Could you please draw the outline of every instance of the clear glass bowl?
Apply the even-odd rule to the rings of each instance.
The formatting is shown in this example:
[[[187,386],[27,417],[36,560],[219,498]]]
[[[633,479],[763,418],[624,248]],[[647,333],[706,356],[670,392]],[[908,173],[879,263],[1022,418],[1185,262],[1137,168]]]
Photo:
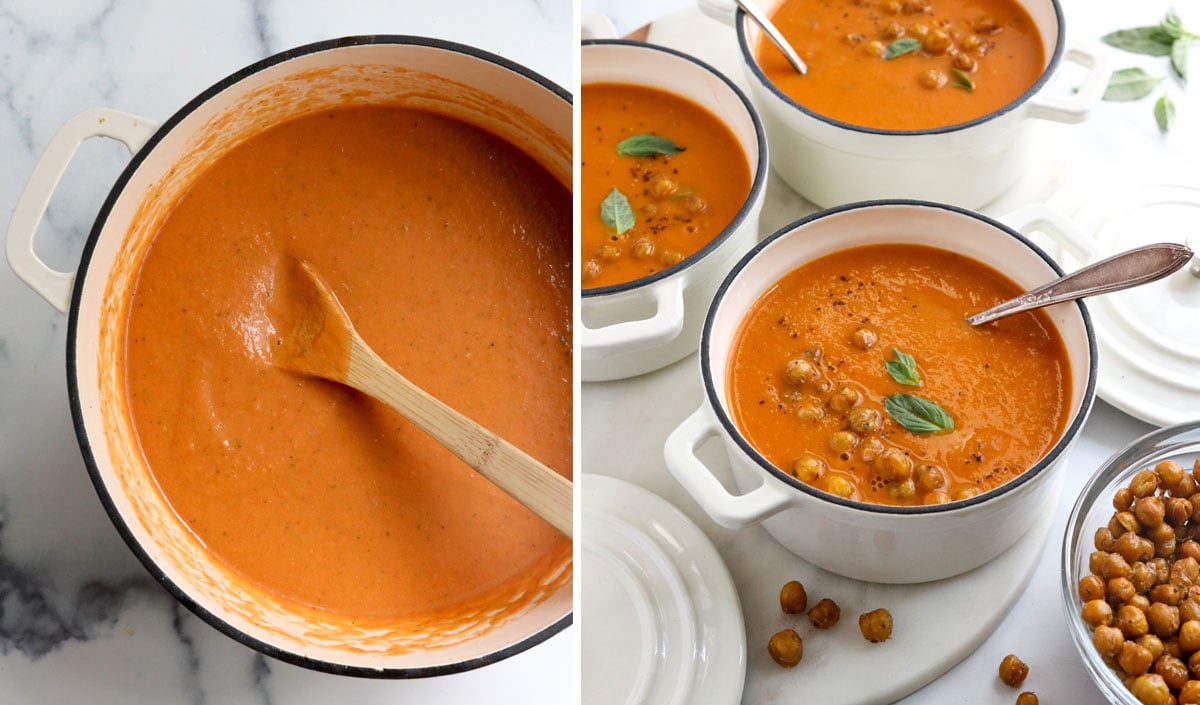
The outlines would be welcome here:
[[[1062,593],[1069,630],[1088,671],[1102,692],[1114,703],[1140,705],[1138,700],[1127,690],[1115,671],[1105,664],[1092,644],[1092,631],[1080,616],[1083,605],[1078,593],[1078,585],[1081,578],[1089,574],[1089,555],[1094,550],[1094,536],[1097,529],[1106,525],[1114,512],[1112,498],[1117,489],[1127,485],[1134,474],[1163,460],[1174,459],[1189,470],[1200,453],[1200,420],[1154,431],[1136,440],[1110,458],[1085,485],[1069,516],[1062,551]]]

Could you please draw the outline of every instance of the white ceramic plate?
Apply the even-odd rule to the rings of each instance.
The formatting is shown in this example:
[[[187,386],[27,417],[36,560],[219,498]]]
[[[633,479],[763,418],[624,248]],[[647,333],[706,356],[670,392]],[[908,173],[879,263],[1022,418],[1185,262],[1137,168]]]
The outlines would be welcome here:
[[[624,480],[589,473],[582,476],[583,507],[581,537],[583,591],[581,608],[582,642],[582,692],[585,705],[734,705],[741,699],[746,665],[745,635],[739,599],[728,571],[709,539],[683,514],[661,498]]]

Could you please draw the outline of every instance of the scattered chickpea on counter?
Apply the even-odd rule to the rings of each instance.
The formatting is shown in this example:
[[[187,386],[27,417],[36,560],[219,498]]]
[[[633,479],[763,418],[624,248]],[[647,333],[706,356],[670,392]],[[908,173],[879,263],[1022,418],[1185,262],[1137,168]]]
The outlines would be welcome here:
[[[1028,666],[1018,657],[1014,654],[1007,654],[1001,662],[999,668],[999,676],[1002,682],[1011,687],[1015,688],[1020,686],[1027,677],[1029,670]]]

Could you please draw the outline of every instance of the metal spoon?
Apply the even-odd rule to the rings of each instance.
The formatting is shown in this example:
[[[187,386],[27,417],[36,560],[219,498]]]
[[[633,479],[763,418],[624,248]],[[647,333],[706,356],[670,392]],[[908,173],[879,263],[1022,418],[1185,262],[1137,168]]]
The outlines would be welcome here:
[[[758,25],[772,43],[784,54],[788,61],[799,74],[803,75],[807,74],[807,66],[788,42],[770,20],[765,13],[754,4],[753,0],[735,0],[736,4]]]
[[[1158,280],[1180,269],[1195,256],[1189,247],[1173,243],[1159,243],[1133,249],[1096,262],[1021,295],[966,318],[969,325],[980,325],[1016,313],[1099,294],[1109,293]]]

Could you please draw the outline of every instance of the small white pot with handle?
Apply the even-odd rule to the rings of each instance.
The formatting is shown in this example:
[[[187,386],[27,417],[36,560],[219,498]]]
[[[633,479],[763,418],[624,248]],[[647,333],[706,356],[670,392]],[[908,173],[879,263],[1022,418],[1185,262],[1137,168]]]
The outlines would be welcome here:
[[[789,186],[816,204],[826,207],[862,200],[882,198],[907,198],[933,200],[974,208],[994,200],[1014,184],[1031,165],[1038,137],[1032,128],[1037,119],[1063,123],[1080,123],[1101,99],[1111,74],[1107,60],[1097,53],[1076,48],[1064,50],[1064,16],[1058,0],[1020,0],[1042,35],[1046,65],[1036,82],[1018,98],[1002,108],[968,122],[926,130],[889,130],[861,127],[822,116],[785,95],[768,79],[753,58],[762,31],[730,0],[698,0],[704,12],[734,26],[752,99],[761,111],[772,148],[775,169]],[[1044,90],[1064,59],[1088,68],[1074,95],[1054,95]],[[785,0],[760,0],[759,6],[771,15]]]
[[[732,130],[744,152],[753,176],[749,195],[731,223],[702,249],[673,267],[632,282],[581,290],[581,325],[577,333],[582,359],[582,379],[587,382],[620,379],[656,370],[696,351],[703,317],[716,287],[729,268],[758,241],[758,225],[769,170],[765,131],[750,101],[729,79],[699,60],[671,49],[634,42],[615,40],[584,41],[582,52],[581,83],[622,83],[648,86],[679,95],[708,109]]]
[[[990,265],[1022,286],[1030,289],[1064,273],[1053,259],[1015,229],[981,215],[952,206],[918,201],[879,201],[854,204],[825,211],[788,225],[762,242],[735,267],[718,290],[704,323],[699,368],[705,393],[703,405],[670,434],[664,450],[669,470],[704,510],[720,524],[733,529],[759,523],[786,548],[819,567],[854,579],[895,584],[930,581],[957,575],[991,560],[1023,536],[1039,512],[1053,511],[1068,450],[1081,429],[1093,403],[1096,378],[1096,343],[1090,319],[1082,302],[1061,303],[1046,309],[1066,345],[1072,385],[1069,417],[1063,435],[1040,461],[1006,484],[969,499],[924,506],[886,506],[845,499],[815,489],[772,465],[739,432],[727,407],[726,381],[729,353],[736,332],[752,305],[783,276],[809,261],[845,248],[888,242],[921,244],[954,251]],[[1039,205],[1016,212],[1007,219],[1021,230],[1040,230],[1060,239],[1082,241],[1056,212]],[[696,455],[696,448],[715,435],[727,451],[737,491],[732,493]]]

